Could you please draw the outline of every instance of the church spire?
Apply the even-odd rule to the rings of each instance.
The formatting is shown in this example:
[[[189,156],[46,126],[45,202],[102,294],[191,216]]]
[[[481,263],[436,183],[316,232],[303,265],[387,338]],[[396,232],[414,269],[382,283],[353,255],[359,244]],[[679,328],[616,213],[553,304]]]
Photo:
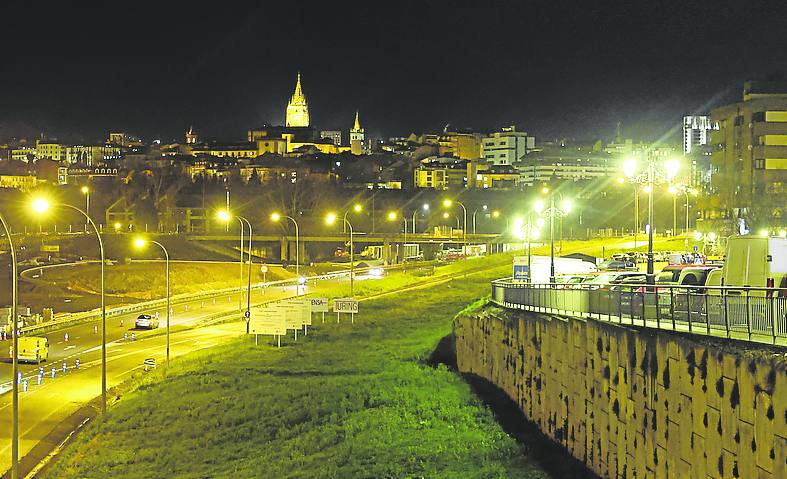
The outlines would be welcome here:
[[[359,118],[359,113],[360,112],[356,111],[356,115],[355,119],[354,130],[357,131],[361,130],[361,128]]]
[[[310,123],[308,107],[306,98],[302,90],[300,73],[298,71],[295,89],[293,94],[287,106],[286,113],[286,121],[285,123],[287,127],[308,127]]]

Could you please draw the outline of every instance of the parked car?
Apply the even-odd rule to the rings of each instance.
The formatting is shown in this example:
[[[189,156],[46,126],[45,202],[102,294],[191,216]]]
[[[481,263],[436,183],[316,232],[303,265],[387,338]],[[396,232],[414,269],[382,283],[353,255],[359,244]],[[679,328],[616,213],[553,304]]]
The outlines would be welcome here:
[[[147,314],[140,314],[135,322],[135,327],[142,329],[157,329],[159,326],[159,321],[158,319]]]
[[[626,260],[617,260],[614,259],[610,260],[604,261],[597,265],[600,271],[621,271],[637,269],[635,265],[632,261]]]

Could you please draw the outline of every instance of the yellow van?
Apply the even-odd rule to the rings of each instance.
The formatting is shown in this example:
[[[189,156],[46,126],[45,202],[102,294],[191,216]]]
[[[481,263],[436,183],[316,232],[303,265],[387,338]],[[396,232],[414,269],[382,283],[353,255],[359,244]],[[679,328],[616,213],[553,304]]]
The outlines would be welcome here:
[[[47,338],[43,337],[27,336],[22,336],[18,338],[19,355],[18,353],[18,361],[23,362],[30,362],[39,363],[48,359],[49,347]],[[13,346],[9,350],[9,356],[13,359]]]

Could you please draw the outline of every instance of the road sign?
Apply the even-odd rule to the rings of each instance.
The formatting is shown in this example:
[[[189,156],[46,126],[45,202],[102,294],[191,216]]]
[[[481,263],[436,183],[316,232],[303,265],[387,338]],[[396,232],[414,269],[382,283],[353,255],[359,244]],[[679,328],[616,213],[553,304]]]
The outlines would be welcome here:
[[[359,304],[358,300],[350,298],[335,298],[334,301],[334,313],[359,313]]]
[[[287,329],[285,324],[284,311],[280,308],[266,307],[260,309],[255,315],[253,320],[249,321],[249,330],[251,334],[274,335],[285,335]]]
[[[282,308],[284,308],[286,316],[287,329],[299,329],[304,325],[311,325],[311,303],[309,299],[291,299],[280,302]]]
[[[251,314],[249,310],[247,310],[246,312],[245,310],[244,317],[248,320],[251,316]]]
[[[530,275],[530,265],[526,256],[515,256],[513,262],[513,280],[527,280]]]
[[[310,298],[311,308],[311,312],[329,312],[329,298]]]
[[[700,251],[699,250],[699,246],[698,245],[694,245],[693,247],[693,251],[696,252]]]
[[[269,269],[268,270],[268,266],[263,264],[261,267],[261,272],[263,273],[267,273]]]

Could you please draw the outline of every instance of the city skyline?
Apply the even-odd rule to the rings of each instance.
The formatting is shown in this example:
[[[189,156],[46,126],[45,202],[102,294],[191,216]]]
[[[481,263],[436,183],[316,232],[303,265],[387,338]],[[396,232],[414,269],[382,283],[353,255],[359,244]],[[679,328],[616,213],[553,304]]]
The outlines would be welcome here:
[[[610,138],[619,120],[627,137],[655,140],[671,132],[676,139],[683,115],[702,114],[737,97],[742,81],[783,72],[786,61],[770,54],[785,47],[774,26],[782,6],[760,1],[757,7],[722,2],[713,9],[667,2],[656,6],[612,4],[581,11],[564,4],[522,7],[508,2],[497,3],[486,11],[470,3],[444,4],[433,2],[387,8],[349,4],[343,6],[269,5],[255,9],[204,13],[173,7],[157,7],[156,13],[74,11],[73,7],[54,7],[57,13],[37,21],[39,34],[16,43],[0,70],[0,136],[35,137],[42,133],[59,138],[94,140],[104,137],[108,130],[127,131],[148,139],[179,139],[191,124],[205,137],[230,139],[261,123],[284,124],[283,112],[296,72],[301,71],[314,123],[320,129],[349,129],[356,110],[361,110],[368,137],[385,137],[440,130],[447,124],[486,132],[514,123],[538,137]],[[730,33],[738,23],[762,25],[759,30]],[[12,23],[7,29],[13,38],[21,38],[21,24]],[[19,9],[13,16],[20,19],[32,13]],[[149,22],[154,28],[139,28]]]

